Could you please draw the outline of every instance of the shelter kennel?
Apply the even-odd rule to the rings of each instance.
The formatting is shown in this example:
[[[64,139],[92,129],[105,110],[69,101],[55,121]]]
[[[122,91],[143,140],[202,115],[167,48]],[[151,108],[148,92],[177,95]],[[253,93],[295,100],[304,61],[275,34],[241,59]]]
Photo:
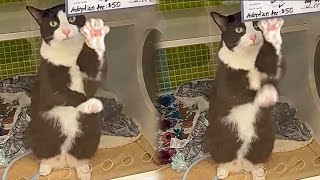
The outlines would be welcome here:
[[[91,165],[92,179],[107,179],[124,177],[161,168],[155,161],[156,157],[154,133],[157,126],[157,113],[151,101],[154,94],[152,75],[148,70],[154,60],[153,45],[160,32],[154,6],[146,6],[108,11],[101,13],[93,13],[85,14],[86,18],[94,17],[103,19],[106,25],[111,26],[111,31],[106,37],[106,58],[108,62],[108,72],[102,87],[98,92],[97,96],[110,98],[103,102],[115,118],[111,121],[104,122],[103,134],[118,136],[118,141],[125,143],[135,141],[129,145],[108,149],[108,140],[102,135],[99,149]],[[34,75],[37,71],[39,59],[39,49],[41,42],[38,26],[24,7],[28,5],[44,9],[65,2],[61,0],[48,1],[36,0],[27,1],[23,0],[11,0],[0,2],[2,28],[0,36],[0,85],[2,94],[12,92],[12,99],[18,102],[18,106],[3,100],[6,96],[2,96],[1,106],[6,114],[1,114],[1,134],[3,138],[1,144],[1,165],[5,167],[11,162],[4,173],[4,179],[31,179],[38,170],[38,165],[31,153],[27,155],[28,149],[24,143],[23,138],[29,119],[28,113],[30,104],[29,94]],[[68,168],[52,172],[49,177],[40,177],[40,179],[52,178],[76,179],[76,173]]]
[[[174,2],[160,1],[160,7],[164,12],[162,13],[165,23],[162,40],[158,44],[160,60],[157,71],[157,75],[159,87],[159,110],[165,114],[160,119],[162,125],[158,131],[158,144],[162,162],[167,165],[159,171],[160,179],[179,179],[183,178],[188,180],[201,179],[212,179],[216,174],[216,164],[211,161],[210,157],[206,157],[201,145],[203,132],[206,128],[206,121],[201,114],[205,113],[206,97],[214,84],[214,77],[220,38],[220,31],[211,18],[210,12],[215,11],[227,15],[240,11],[240,1],[186,1]],[[277,138],[273,155],[266,167],[266,179],[288,180],[312,177],[320,179],[320,130],[320,107],[318,91],[319,85],[319,47],[320,24],[316,21],[320,17],[319,13],[311,13],[284,17],[285,23],[282,29],[283,47],[283,54],[287,63],[287,71],[281,85],[281,91],[280,104],[273,112]],[[187,172],[177,172],[170,167],[178,166],[176,162],[172,163],[173,159],[181,163],[181,156],[176,156],[176,152],[183,152],[185,161],[196,163]],[[181,146],[170,146],[170,139],[176,137],[190,142]],[[227,179],[251,179],[250,175],[245,173],[231,174]],[[171,109],[173,113],[165,113]],[[194,137],[190,141],[188,137]]]

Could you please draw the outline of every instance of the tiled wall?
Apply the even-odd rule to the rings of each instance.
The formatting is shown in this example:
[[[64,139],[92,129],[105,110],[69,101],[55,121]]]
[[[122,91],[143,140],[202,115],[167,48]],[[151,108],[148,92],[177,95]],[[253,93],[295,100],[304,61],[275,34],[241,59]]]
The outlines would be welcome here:
[[[162,11],[167,11],[183,9],[187,9],[203,7],[216,6],[221,5],[236,4],[240,2],[240,0],[158,0],[159,4],[159,10]]]
[[[23,74],[33,74],[37,72],[37,68],[40,57],[39,58],[40,37],[36,37],[34,38],[18,39],[14,40],[4,41],[0,41],[0,79],[2,79],[16,75]]]
[[[204,79],[213,78],[215,74],[215,71],[218,47],[218,43],[216,41],[215,43],[201,44],[192,45],[161,49],[158,51],[156,72],[157,82],[157,92],[164,92],[174,90],[180,85],[191,80],[200,79]]]
[[[0,0],[0,4],[10,3],[21,2],[25,2],[29,0]]]
[[[221,0],[159,0],[159,9],[162,11],[167,11],[181,9],[186,9],[202,7],[209,6],[222,5]]]

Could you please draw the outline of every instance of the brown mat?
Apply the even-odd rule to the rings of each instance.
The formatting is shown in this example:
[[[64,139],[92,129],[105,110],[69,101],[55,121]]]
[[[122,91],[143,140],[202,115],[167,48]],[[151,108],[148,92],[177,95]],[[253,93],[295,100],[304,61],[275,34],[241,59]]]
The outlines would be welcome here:
[[[315,166],[313,163],[314,158],[320,155],[320,147],[315,140],[311,144],[303,148],[297,150],[284,153],[274,153],[271,158],[266,167],[267,169],[267,173],[266,180],[293,180],[316,176],[320,174],[320,166]],[[216,171],[217,165],[212,162],[210,157],[209,157],[193,166],[188,175],[186,180],[210,180],[216,175]],[[170,166],[162,167],[159,171],[160,180],[180,180],[183,176],[184,173],[179,173],[172,170]],[[245,174],[230,174],[227,180],[245,180]],[[285,163],[287,170],[282,174],[276,173],[275,168],[279,163]],[[303,160],[305,163],[305,165],[302,169],[303,163],[299,161],[296,165],[297,169],[302,168],[301,170],[297,170],[293,165],[299,160]],[[280,172],[284,170],[283,165],[279,165],[276,171]],[[250,173],[246,179],[247,180],[252,180]],[[315,162],[317,163],[317,165],[320,161]],[[316,159],[320,160],[319,158]]]
[[[143,137],[137,141],[128,145],[111,149],[103,149],[99,150],[93,159],[92,164],[92,180],[105,180],[120,177],[151,171],[155,170],[160,168],[153,159],[148,162],[144,162],[140,157],[146,152],[151,152],[151,148],[149,144]],[[29,179],[38,171],[39,164],[32,155],[27,155],[13,164],[9,170],[7,176],[7,180],[15,180],[19,177],[25,177]],[[68,178],[62,178],[68,180],[74,180],[78,178],[74,169],[69,177],[69,170],[60,171],[55,169],[50,175],[50,179],[60,179],[61,175],[65,177],[68,176]],[[101,168],[101,164],[107,159],[111,159],[114,164],[111,169],[106,171]],[[133,156],[133,162],[128,166],[122,165],[122,159],[127,155]],[[45,180],[49,179],[49,176],[39,178],[39,180]],[[146,155],[144,160],[148,160],[150,156]],[[108,163],[105,163],[105,168],[109,168]],[[127,162],[125,159],[125,164],[130,163],[130,158]],[[154,155],[154,153],[151,154]]]

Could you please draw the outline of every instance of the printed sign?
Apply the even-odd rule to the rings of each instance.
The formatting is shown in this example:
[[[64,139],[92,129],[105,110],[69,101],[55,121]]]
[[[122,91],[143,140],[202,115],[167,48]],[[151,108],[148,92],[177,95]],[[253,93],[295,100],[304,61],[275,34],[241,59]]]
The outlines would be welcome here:
[[[261,1],[253,0],[242,0],[241,3],[242,20],[245,21],[250,21],[259,19],[277,17],[290,15],[307,13],[316,12],[320,11],[320,0],[295,0],[297,1],[292,0],[288,1],[289,0],[259,0]]]
[[[66,6],[67,14],[70,15],[82,14],[91,12],[95,12],[111,10],[118,9],[128,8],[146,6],[158,4],[155,2],[158,0],[65,0],[66,2]]]

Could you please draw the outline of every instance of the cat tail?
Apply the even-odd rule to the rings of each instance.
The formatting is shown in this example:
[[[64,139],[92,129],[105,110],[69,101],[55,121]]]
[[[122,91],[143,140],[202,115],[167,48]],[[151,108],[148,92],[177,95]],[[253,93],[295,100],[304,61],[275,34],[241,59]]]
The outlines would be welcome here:
[[[124,137],[118,136],[102,135],[100,141],[98,148],[100,149],[109,148],[113,148],[122,146],[133,143],[134,142],[141,138],[141,134],[140,132],[137,136],[133,137]]]

